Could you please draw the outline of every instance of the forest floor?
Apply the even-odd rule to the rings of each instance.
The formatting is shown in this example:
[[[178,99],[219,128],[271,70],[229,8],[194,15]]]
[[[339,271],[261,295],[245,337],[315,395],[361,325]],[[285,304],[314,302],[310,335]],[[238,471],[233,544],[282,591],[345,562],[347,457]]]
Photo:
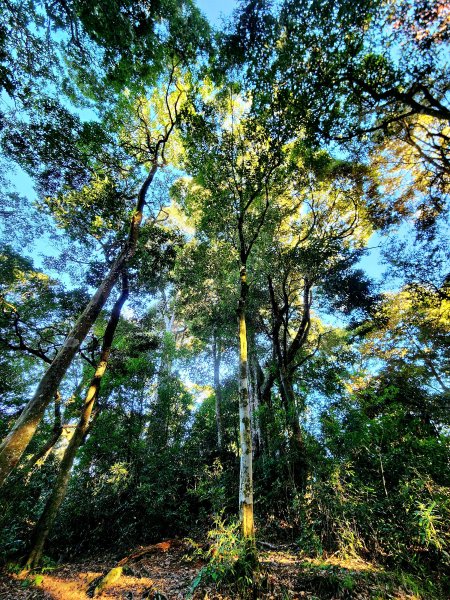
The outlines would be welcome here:
[[[274,551],[260,552],[261,577],[262,585],[248,597],[255,599],[276,599],[331,600],[335,599],[380,600],[427,600],[435,596],[422,592],[419,584],[411,576],[400,573],[389,573],[377,566],[359,559],[344,560],[333,557],[326,559],[306,559],[290,551]],[[96,597],[106,599],[139,600],[143,599],[168,600],[191,598],[195,600],[233,600],[241,597],[235,590],[223,588],[219,591],[207,582],[200,584],[192,595],[191,585],[202,567],[202,562],[188,555],[186,545],[177,541],[168,541],[153,546],[144,552],[138,550],[126,564],[120,577]],[[0,574],[0,600],[87,600],[93,597],[94,589],[104,575],[119,564],[110,556],[105,556],[100,559],[87,559],[82,561],[59,565],[36,575],[11,574],[5,571]]]

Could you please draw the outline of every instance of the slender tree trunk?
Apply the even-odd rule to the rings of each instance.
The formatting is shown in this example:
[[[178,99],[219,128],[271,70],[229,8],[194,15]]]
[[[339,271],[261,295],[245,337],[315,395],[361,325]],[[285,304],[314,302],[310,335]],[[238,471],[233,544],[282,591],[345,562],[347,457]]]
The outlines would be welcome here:
[[[98,396],[102,378],[106,370],[113,341],[122,308],[129,295],[127,277],[123,274],[123,288],[120,296],[114,305],[104,335],[100,357],[95,373],[90,383],[83,406],[80,419],[62,459],[56,480],[51,494],[33,533],[31,545],[31,550],[26,563],[26,568],[31,569],[38,565],[42,556],[44,545],[49,534],[60,506],[65,497],[75,456],[84,439],[87,432],[93,407]]]
[[[258,401],[256,395],[255,384],[253,376],[253,372],[251,358],[249,355],[248,368],[249,390],[250,416],[251,420],[252,446],[253,458],[257,458],[259,451],[258,420],[257,413],[257,407]]]
[[[246,301],[248,289],[246,278],[246,269],[245,265],[240,268],[240,296],[238,306],[239,338],[240,353],[239,358],[239,408],[240,430],[240,449],[241,453],[240,464],[240,481],[239,504],[244,538],[250,540],[254,539],[253,492],[252,449],[251,428],[249,394],[246,319]]]
[[[32,469],[38,462],[44,463],[50,452],[62,434],[63,428],[61,418],[61,396],[58,390],[55,396],[55,405],[54,424],[52,434],[42,448],[41,448],[20,467],[25,474]]]
[[[113,264],[109,272],[86,307],[66,339],[62,347],[42,378],[34,395],[25,408],[12,429],[0,446],[0,486],[16,465],[34,434],[42,418],[46,408],[57,390],[66,372],[79,348],[101,311],[126,263],[135,253],[140,227],[142,220],[146,194],[157,170],[156,163],[150,171],[139,193],[135,211],[131,222],[127,244]]]
[[[287,420],[291,430],[290,441],[290,448],[292,469],[293,481],[296,487],[300,490],[305,489],[306,479],[306,463],[304,439],[302,430],[300,425],[298,412],[296,404],[295,394],[292,383],[289,377],[281,367],[280,372],[280,389],[284,402],[287,415]]]
[[[252,336],[251,350],[250,355],[250,360],[249,364],[252,384],[252,410],[254,437],[254,456],[256,457],[260,456],[265,445],[264,423],[264,419],[261,413],[261,408],[263,404],[262,397],[262,387],[264,376],[259,364],[256,352],[256,346],[254,336]]]
[[[261,381],[261,400],[262,404],[266,405],[270,408],[272,408],[271,392],[276,379],[275,369],[272,368],[267,374],[265,378]]]
[[[223,453],[223,436],[222,413],[222,393],[220,379],[220,370],[221,358],[220,341],[218,341],[216,334],[214,334],[213,343],[214,378],[215,402],[215,411],[218,445],[218,449],[221,454]]]

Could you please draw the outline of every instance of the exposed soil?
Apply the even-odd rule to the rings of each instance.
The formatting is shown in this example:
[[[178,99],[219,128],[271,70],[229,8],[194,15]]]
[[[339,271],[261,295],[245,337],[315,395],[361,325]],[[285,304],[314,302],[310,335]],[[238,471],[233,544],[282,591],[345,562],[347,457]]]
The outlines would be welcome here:
[[[137,600],[144,598],[166,597],[172,599],[185,598],[190,583],[198,571],[200,565],[185,561],[186,548],[178,543],[165,542],[154,546],[142,556],[132,560],[126,565],[120,578],[103,592],[99,597],[103,599],[114,598]],[[31,585],[35,575],[13,575],[3,572],[0,581],[0,600],[33,600],[37,599],[54,600],[87,600],[91,598],[96,585],[102,577],[117,564],[110,556],[97,561],[92,559],[63,565],[43,574],[38,586]],[[29,588],[24,586],[31,582]]]
[[[0,578],[0,600],[87,600],[92,597],[95,588],[104,575],[119,564],[123,564],[123,574],[97,597],[104,599],[140,600],[145,598],[156,600],[177,600],[191,597],[195,600],[233,600],[241,597],[231,586],[218,591],[211,583],[205,582],[190,596],[190,585],[203,565],[200,561],[188,557],[188,546],[177,540],[171,540],[143,549],[138,549],[125,560],[118,562],[110,556],[61,565],[50,571],[35,575],[15,575],[3,572]],[[284,599],[324,600],[343,599],[367,600],[372,599],[418,600],[427,596],[420,595],[372,564],[357,560],[341,560],[332,557],[326,560],[305,559],[293,553],[278,551],[260,553],[261,574],[258,587],[247,597],[255,599]]]

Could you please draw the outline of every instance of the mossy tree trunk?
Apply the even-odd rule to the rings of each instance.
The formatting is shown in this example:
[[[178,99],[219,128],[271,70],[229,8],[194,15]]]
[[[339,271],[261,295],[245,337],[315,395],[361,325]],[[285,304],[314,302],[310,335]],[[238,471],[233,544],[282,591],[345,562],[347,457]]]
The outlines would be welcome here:
[[[307,462],[305,454],[304,436],[300,424],[300,418],[293,383],[293,378],[297,369],[314,355],[317,350],[299,359],[299,354],[307,342],[311,323],[310,315],[312,299],[312,282],[306,277],[304,281],[302,310],[301,319],[294,336],[289,340],[292,328],[289,322],[290,305],[287,284],[288,272],[281,280],[281,291],[282,303],[279,303],[272,277],[268,277],[269,292],[272,309],[273,322],[271,334],[273,345],[273,365],[265,384],[272,386],[274,381],[278,379],[279,389],[286,416],[287,427],[290,433],[289,439],[290,461],[294,485],[299,489],[304,489],[306,482]]]
[[[123,272],[122,291],[114,305],[104,335],[100,357],[95,372],[88,389],[82,409],[80,419],[62,459],[56,480],[51,494],[47,501],[43,512],[33,532],[31,544],[31,549],[26,562],[26,569],[37,567],[41,559],[46,540],[50,532],[60,506],[65,497],[75,456],[88,430],[91,414],[98,395],[102,379],[107,367],[114,337],[122,308],[129,295],[127,275]]]
[[[139,192],[135,211],[132,218],[127,242],[124,248],[111,267],[109,272],[84,310],[56,356],[43,376],[33,397],[28,403],[10,432],[0,446],[0,486],[17,464],[36,430],[50,401],[57,391],[64,376],[74,357],[102,309],[127,262],[135,253],[142,220],[146,194],[156,172],[157,168],[156,162],[151,169]]]
[[[52,433],[46,443],[20,467],[25,474],[32,469],[35,465],[44,463],[46,459],[60,437],[63,431],[61,416],[61,396],[58,390],[55,395],[54,423]]]
[[[246,266],[242,265],[240,271],[240,296],[238,304],[239,346],[239,400],[240,442],[240,478],[239,505],[244,539],[254,540],[253,488],[252,441],[248,372],[247,332],[246,327],[246,303],[248,290]]]

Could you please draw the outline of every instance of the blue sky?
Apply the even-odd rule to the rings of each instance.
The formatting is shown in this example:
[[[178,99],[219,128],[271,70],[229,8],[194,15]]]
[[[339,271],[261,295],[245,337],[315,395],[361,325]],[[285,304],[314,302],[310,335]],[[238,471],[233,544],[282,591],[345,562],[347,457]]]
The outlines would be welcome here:
[[[208,19],[212,25],[220,26],[223,19],[230,17],[233,11],[238,6],[238,0],[197,0],[197,4],[200,9]],[[380,235],[374,235],[368,245],[370,249],[367,255],[361,260],[360,265],[368,274],[376,279],[380,280],[385,267],[381,266],[380,261],[380,252],[379,245],[384,241]],[[13,179],[18,191],[31,198],[35,197],[31,180],[22,172],[19,169],[17,175]],[[55,255],[57,251],[49,245],[49,240],[44,238],[37,243],[32,253],[37,264],[40,265],[41,261],[38,254],[51,255]]]
[[[238,0],[197,0],[197,5],[204,14],[213,25],[220,26],[222,20],[230,16],[238,4]],[[378,280],[382,280],[383,272],[385,267],[381,265],[380,246],[383,241],[382,237],[376,234],[371,239],[368,245],[370,249],[360,262],[360,267],[364,269],[370,276]]]
[[[219,25],[222,17],[226,17],[230,16],[233,10],[237,5],[237,0],[197,0],[197,5],[213,25]]]

